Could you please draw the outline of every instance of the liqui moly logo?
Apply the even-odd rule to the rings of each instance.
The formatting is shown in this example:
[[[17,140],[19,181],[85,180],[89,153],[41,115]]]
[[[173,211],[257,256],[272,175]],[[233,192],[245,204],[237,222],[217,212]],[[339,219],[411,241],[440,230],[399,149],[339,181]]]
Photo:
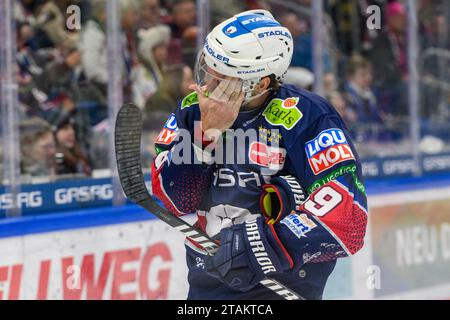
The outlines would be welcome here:
[[[175,139],[177,136],[178,130],[177,121],[175,115],[172,113],[161,132],[159,134],[155,142],[158,144],[170,145]]]
[[[306,143],[306,151],[310,167],[315,175],[317,175],[326,170],[343,161],[355,159],[355,158],[351,149],[342,130],[334,128],[323,131],[314,139]]]
[[[258,142],[254,142],[250,145],[249,154],[249,158],[251,162],[270,169],[279,170],[283,167],[286,158],[286,150],[282,148],[269,146],[263,143]]]

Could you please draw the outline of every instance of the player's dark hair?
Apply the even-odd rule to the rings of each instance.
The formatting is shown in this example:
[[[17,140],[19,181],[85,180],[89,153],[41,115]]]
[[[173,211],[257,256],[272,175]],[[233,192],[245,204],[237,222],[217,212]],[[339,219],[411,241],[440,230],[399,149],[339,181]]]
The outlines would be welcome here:
[[[281,82],[276,78],[275,74],[271,74],[269,77],[270,79],[270,83],[268,87],[274,91],[278,90],[281,84]]]

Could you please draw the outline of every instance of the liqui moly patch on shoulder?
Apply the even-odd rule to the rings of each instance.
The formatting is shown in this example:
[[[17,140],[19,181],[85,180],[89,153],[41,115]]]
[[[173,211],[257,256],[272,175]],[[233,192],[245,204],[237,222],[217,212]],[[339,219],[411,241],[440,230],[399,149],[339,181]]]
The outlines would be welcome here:
[[[157,137],[155,142],[159,144],[169,145],[174,141],[177,136],[178,132],[178,127],[176,118],[174,114],[172,113],[169,117],[163,128]]]
[[[332,128],[321,132],[317,137],[312,140],[307,142],[305,147],[310,167],[315,175],[317,175],[326,170],[341,162],[354,159],[355,158],[351,149],[342,130],[336,128]]]

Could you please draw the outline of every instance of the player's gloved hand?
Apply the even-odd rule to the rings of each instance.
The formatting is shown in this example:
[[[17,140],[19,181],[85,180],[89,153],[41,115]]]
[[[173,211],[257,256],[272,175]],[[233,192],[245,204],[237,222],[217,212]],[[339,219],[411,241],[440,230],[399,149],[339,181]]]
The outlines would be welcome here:
[[[253,288],[264,278],[271,275],[286,271],[293,267],[293,263],[292,259],[278,238],[272,225],[266,224],[264,217],[260,216],[258,218],[223,229],[220,233],[220,248],[214,256],[205,259],[205,269],[209,274],[235,290],[244,292]]]
[[[262,213],[268,220],[267,224],[275,224],[294,210],[298,210],[299,206],[306,200],[307,196],[297,178],[289,175],[290,176],[282,176],[272,177],[270,184],[263,185],[263,192],[260,197],[260,205]]]

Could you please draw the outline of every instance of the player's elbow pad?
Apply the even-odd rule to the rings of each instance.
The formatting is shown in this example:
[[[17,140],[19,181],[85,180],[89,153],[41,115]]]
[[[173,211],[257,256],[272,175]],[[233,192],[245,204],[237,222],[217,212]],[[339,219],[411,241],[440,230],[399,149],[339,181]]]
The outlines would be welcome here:
[[[270,182],[270,184],[263,185],[263,192],[260,197],[260,205],[262,213],[267,219],[269,224],[274,224],[280,221],[284,217],[291,213],[293,210],[298,211],[301,205],[305,200],[307,196],[302,187],[300,182],[296,177],[290,175],[284,176],[273,177]]]
[[[211,168],[205,169],[200,165],[184,164],[178,164],[170,163],[170,151],[164,151],[159,154],[152,163],[152,191],[153,195],[163,202],[164,205],[168,210],[177,215],[182,215],[194,212],[198,210],[204,194],[209,186],[212,173]]]

